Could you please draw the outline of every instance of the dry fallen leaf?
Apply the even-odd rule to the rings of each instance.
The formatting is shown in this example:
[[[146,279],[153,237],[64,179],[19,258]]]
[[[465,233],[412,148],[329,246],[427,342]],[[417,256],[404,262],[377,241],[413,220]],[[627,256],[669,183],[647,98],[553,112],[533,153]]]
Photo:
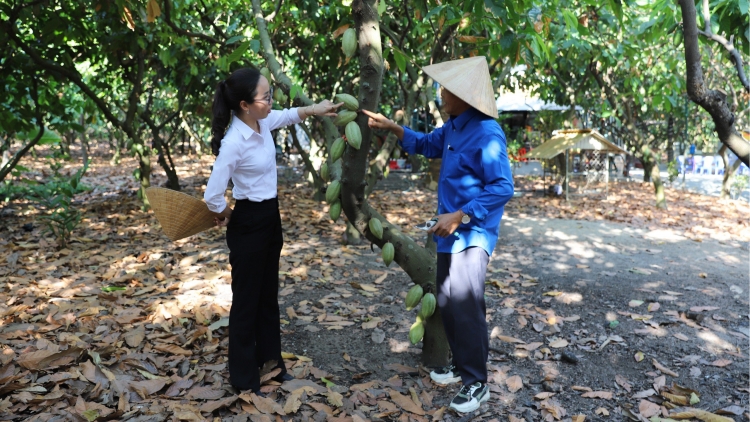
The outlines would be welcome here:
[[[613,394],[612,392],[602,391],[591,391],[593,392],[588,392],[583,394],[581,397],[588,398],[598,398],[605,399],[609,400],[613,398]]]
[[[585,415],[581,414],[577,415],[573,415],[571,419],[572,419],[572,422],[584,422],[586,417]]]
[[[411,398],[401,394],[397,391],[393,389],[387,389],[388,392],[391,399],[394,402],[405,411],[419,415],[425,415],[425,411],[412,400]]]
[[[628,392],[630,392],[632,387],[631,385],[625,377],[618,374],[615,377],[615,382]]]
[[[656,359],[652,359],[652,363],[656,369],[667,375],[669,375],[675,377],[679,377],[679,374],[676,373],[665,367],[659,363]]]
[[[600,407],[595,410],[596,415],[609,416],[610,413],[609,412],[606,408]]]
[[[554,341],[549,344],[549,347],[556,348],[562,348],[568,346],[568,341],[564,339],[559,339]]]
[[[659,414],[662,408],[657,404],[651,402],[647,400],[640,400],[639,405],[639,412],[643,417],[648,418]]]
[[[709,364],[712,366],[721,367],[725,367],[733,363],[733,361],[726,359],[718,359]]]
[[[634,355],[634,357],[636,362],[641,362],[645,357],[644,353],[640,351]]]
[[[519,390],[523,387],[523,383],[521,377],[517,375],[510,377],[506,379],[506,385],[511,393],[517,392]]]

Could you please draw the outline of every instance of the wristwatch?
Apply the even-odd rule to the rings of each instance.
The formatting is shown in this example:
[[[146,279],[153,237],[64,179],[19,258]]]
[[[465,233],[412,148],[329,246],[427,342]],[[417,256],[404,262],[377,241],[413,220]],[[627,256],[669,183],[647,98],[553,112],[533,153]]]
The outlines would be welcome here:
[[[471,217],[467,214],[462,211],[464,210],[460,210],[462,215],[461,222],[463,224],[467,224],[471,221]]]

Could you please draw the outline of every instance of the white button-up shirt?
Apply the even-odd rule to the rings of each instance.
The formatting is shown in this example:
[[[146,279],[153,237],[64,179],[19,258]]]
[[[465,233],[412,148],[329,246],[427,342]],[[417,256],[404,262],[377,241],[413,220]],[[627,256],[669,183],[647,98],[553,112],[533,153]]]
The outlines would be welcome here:
[[[219,154],[216,159],[203,197],[212,212],[221,213],[227,205],[224,195],[230,177],[234,184],[232,195],[236,200],[245,199],[257,202],[277,197],[276,148],[270,131],[281,127],[301,122],[296,108],[280,110],[272,110],[268,117],[259,121],[260,134],[256,132],[234,115],[231,124],[222,140]]]

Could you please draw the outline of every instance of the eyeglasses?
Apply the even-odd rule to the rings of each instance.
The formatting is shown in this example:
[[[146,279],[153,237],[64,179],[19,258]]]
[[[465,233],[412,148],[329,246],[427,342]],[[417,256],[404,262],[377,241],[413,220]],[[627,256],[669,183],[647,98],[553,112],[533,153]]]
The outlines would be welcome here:
[[[268,105],[272,105],[273,97],[273,87],[269,87],[269,91],[267,97],[266,97],[262,99],[255,99],[254,102],[266,103]]]

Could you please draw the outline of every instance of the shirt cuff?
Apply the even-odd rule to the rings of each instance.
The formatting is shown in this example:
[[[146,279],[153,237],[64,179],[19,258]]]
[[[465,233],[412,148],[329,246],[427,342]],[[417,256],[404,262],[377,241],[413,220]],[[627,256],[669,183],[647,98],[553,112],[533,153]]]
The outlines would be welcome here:
[[[468,215],[472,218],[482,221],[486,218],[488,213],[486,209],[480,204],[475,201],[471,201],[463,207],[462,206],[461,211]]]

